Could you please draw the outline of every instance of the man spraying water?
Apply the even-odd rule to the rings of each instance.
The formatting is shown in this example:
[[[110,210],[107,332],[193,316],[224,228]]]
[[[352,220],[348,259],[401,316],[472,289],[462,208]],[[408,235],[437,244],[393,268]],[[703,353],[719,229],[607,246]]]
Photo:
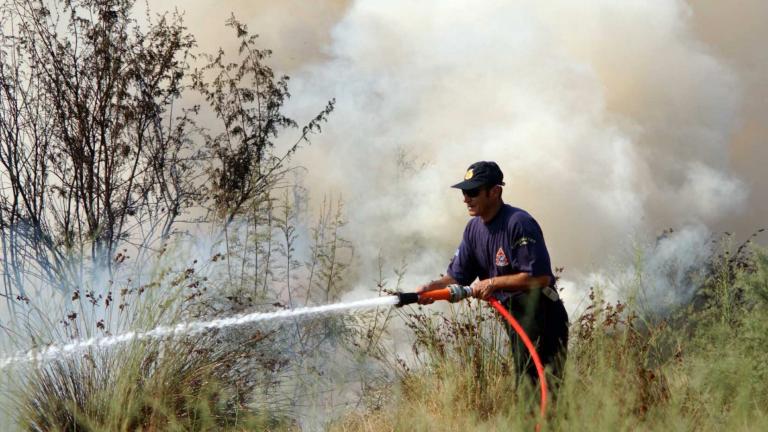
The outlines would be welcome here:
[[[451,187],[461,189],[471,219],[466,226],[461,242],[444,276],[417,288],[418,303],[428,304],[434,301],[426,292],[444,289],[452,285],[472,285],[471,296],[485,300],[495,298],[511,312],[534,343],[542,363],[550,367],[553,375],[560,379],[567,350],[568,328],[567,314],[554,286],[555,280],[541,228],[532,216],[523,210],[504,203],[502,199],[503,174],[495,162],[480,161],[469,166],[462,181]],[[518,376],[528,375],[535,382],[538,376],[529,352],[517,332],[507,325]],[[452,297],[463,295],[454,286]]]
[[[452,186],[461,189],[470,214],[473,218],[467,225],[463,238],[445,276],[422,286],[414,293],[399,293],[397,296],[272,312],[257,312],[230,317],[160,326],[150,330],[72,341],[62,345],[50,345],[0,359],[0,369],[19,363],[40,362],[78,353],[91,348],[105,348],[132,341],[195,334],[209,329],[230,327],[263,321],[293,318],[390,305],[400,306],[416,302],[427,304],[437,299],[456,301],[472,296],[488,301],[507,319],[518,375],[528,374],[535,381],[543,373],[541,364],[550,366],[555,376],[561,376],[566,350],[568,333],[566,312],[553,287],[554,280],[549,257],[539,225],[527,212],[504,204],[501,198],[504,175],[494,162],[477,162],[468,168],[464,181]],[[529,335],[538,346],[534,347],[525,335]],[[466,286],[478,279],[472,287]]]

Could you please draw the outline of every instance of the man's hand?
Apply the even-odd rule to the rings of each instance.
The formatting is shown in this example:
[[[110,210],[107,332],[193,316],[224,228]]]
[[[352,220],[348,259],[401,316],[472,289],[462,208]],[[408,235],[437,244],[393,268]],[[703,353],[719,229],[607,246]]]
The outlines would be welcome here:
[[[444,288],[451,284],[457,283],[455,279],[448,275],[444,275],[440,278],[432,281],[418,287],[417,286],[416,293],[419,294],[425,292]],[[433,299],[425,298],[419,298],[419,304],[425,305],[433,303],[434,301]]]
[[[421,285],[414,291],[418,294],[425,292],[434,290],[440,288],[437,286],[437,281],[430,281],[429,283]],[[429,298],[425,298],[419,297],[419,304],[426,305],[433,303],[434,299]]]
[[[493,277],[488,279],[480,280],[476,282],[472,285],[472,293],[473,297],[483,300],[488,300],[497,288],[493,284]]]

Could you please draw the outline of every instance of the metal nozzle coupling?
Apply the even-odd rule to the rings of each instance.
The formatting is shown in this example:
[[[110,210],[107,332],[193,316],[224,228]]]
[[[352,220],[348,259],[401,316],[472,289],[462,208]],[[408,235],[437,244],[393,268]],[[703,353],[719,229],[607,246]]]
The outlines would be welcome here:
[[[448,301],[452,303],[460,301],[464,299],[472,296],[472,289],[470,286],[466,286],[455,284],[447,286],[447,288],[449,291],[449,296]]]

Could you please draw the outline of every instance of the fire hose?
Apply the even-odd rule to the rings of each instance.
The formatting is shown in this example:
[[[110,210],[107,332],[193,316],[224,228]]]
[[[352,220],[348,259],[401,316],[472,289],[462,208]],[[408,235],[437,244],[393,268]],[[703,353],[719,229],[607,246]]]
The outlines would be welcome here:
[[[539,356],[532,342],[520,324],[498,300],[492,297],[488,301],[491,306],[505,319],[518,335],[528,350],[537,371],[540,385],[540,415],[543,419],[546,413],[547,401],[547,384],[543,366]],[[444,300],[452,303],[457,302],[472,296],[472,288],[468,286],[454,285],[449,285],[447,288],[419,293],[398,293],[398,302],[395,306],[400,307],[409,304],[417,303],[421,299]]]

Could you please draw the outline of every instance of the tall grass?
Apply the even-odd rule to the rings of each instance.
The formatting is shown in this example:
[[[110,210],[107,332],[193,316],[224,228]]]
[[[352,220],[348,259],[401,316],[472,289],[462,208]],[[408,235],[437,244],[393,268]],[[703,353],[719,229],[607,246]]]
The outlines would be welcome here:
[[[242,430],[246,428],[272,429],[291,425],[287,419],[276,416],[274,411],[261,410],[245,403],[251,399],[247,385],[238,386],[228,371],[237,361],[232,353],[224,353],[210,348],[213,344],[209,337],[203,340],[186,340],[160,345],[156,342],[136,344],[109,355],[55,361],[24,376],[16,398],[17,415],[21,429],[42,431],[59,430],[108,431],[151,430]]]
[[[727,249],[710,260],[709,269],[693,302],[662,318],[642,313],[635,305],[605,303],[597,289],[590,294],[590,303],[582,315],[572,318],[571,341],[565,376],[544,422],[537,418],[538,392],[525,380],[518,382],[513,375],[503,328],[485,305],[475,303],[453,307],[446,317],[415,309],[405,316],[417,337],[414,346],[416,365],[399,364],[400,382],[392,388],[390,403],[380,409],[356,412],[335,423],[333,430],[345,431],[414,430],[531,430],[540,421],[543,430],[593,431],[598,430],[768,430],[768,305],[768,254],[745,247],[733,252]]]
[[[375,365],[386,356],[379,342],[392,316],[390,308],[354,315],[247,325],[188,337],[138,341],[109,349],[95,348],[41,364],[16,365],[8,371],[3,390],[12,389],[0,408],[13,423],[5,426],[38,431],[217,430],[296,430],[302,425],[322,426],[341,405],[379,400],[376,390],[387,379]],[[106,289],[80,287],[62,310],[46,316],[33,297],[27,304],[40,319],[26,320],[24,332],[11,335],[19,349],[61,344],[80,338],[149,330],[159,325],[170,326],[180,322],[204,320],[246,312],[290,307],[282,302],[310,303],[312,297],[337,299],[345,269],[340,238],[335,231],[339,216],[329,222],[321,219],[316,228],[319,240],[314,243],[308,278],[304,283],[286,270],[300,268],[291,260],[289,244],[275,255],[286,260],[284,279],[295,283],[289,284],[262,268],[262,279],[269,277],[269,291],[251,289],[256,278],[230,277],[230,268],[245,267],[246,253],[228,243],[228,254],[216,253],[207,259],[189,259],[187,243],[167,247],[141,271],[140,280],[109,281]],[[372,296],[381,295],[387,284],[382,273]],[[336,242],[331,256],[328,242]],[[342,366],[346,376],[337,375]]]
[[[41,431],[217,430],[271,429],[294,429],[296,424],[287,416],[287,409],[275,400],[276,377],[280,375],[287,360],[274,345],[274,330],[252,327],[225,331],[211,330],[195,336],[135,341],[108,349],[94,348],[39,364],[18,365],[5,371],[10,375],[10,405],[4,407],[19,429]],[[146,270],[149,282],[121,290],[114,294],[97,295],[92,291],[74,296],[75,309],[88,313],[68,313],[66,318],[58,321],[51,319],[27,328],[32,340],[64,343],[84,335],[101,336],[133,330],[139,331],[217,315],[210,308],[216,308],[220,314],[229,314],[232,308],[240,307],[236,298],[219,299],[204,295],[208,282],[206,277],[196,275],[195,267],[172,270],[161,260],[157,263],[160,269]],[[86,307],[79,301],[86,297]],[[218,254],[211,261],[220,261]]]
[[[538,392],[527,379],[516,379],[507,336],[497,316],[485,303],[469,300],[440,313],[433,307],[397,310],[414,337],[413,358],[405,361],[386,349],[384,342],[395,312],[391,308],[361,315],[287,324],[278,327],[246,327],[192,337],[132,343],[110,351],[96,350],[36,367],[9,370],[12,385],[10,413],[19,429],[43,431],[214,430],[289,430],[321,428],[332,415],[309,425],[301,420],[308,410],[327,408],[326,384],[357,387],[359,409],[329,425],[333,431],[423,430],[532,430],[538,423],[545,430],[768,430],[768,271],[768,253],[741,247],[732,252],[727,246],[710,260],[692,303],[662,317],[649,314],[644,307],[604,301],[598,288],[591,292],[589,304],[580,316],[572,317],[571,341],[564,379],[558,385],[546,419],[538,419]],[[60,321],[50,320],[58,328],[35,327],[37,342],[124,329],[143,329],[200,317],[209,318],[258,307],[256,293],[239,286],[217,287],[196,269],[200,267],[149,271],[150,281],[118,292],[110,303],[90,292],[79,293],[80,314]],[[396,280],[387,282],[381,261],[377,283],[379,294],[401,285],[404,269],[395,272]],[[343,360],[345,376],[325,376],[326,366]],[[331,280],[321,262],[315,275]],[[112,317],[113,322],[94,319],[100,316]],[[227,259],[215,254],[212,263]],[[389,367],[389,376],[381,372],[381,366]]]

